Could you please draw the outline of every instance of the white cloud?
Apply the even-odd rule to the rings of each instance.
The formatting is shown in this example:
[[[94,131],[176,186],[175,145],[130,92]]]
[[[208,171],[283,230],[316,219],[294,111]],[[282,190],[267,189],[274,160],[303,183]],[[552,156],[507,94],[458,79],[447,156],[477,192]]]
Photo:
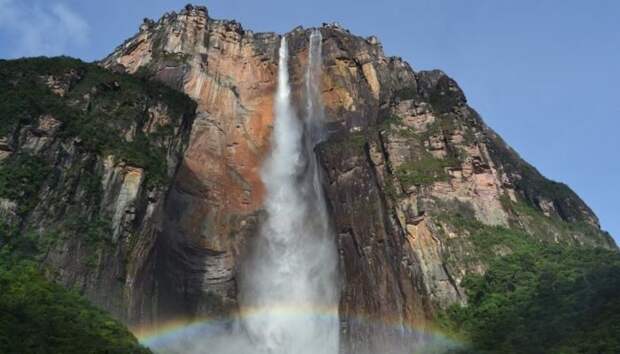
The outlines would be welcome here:
[[[45,1],[39,4],[33,1],[0,0],[0,31],[5,39],[5,43],[0,46],[6,53],[1,53],[0,56],[4,57],[9,56],[14,57],[44,55],[50,56],[64,54],[70,46],[84,46],[89,40],[89,25],[82,17],[67,6],[59,2]]]

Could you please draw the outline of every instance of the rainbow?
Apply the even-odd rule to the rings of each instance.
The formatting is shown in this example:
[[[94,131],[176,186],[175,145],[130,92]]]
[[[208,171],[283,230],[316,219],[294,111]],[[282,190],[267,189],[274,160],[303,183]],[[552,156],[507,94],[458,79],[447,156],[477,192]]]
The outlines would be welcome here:
[[[259,307],[249,307],[243,308],[236,314],[228,318],[214,317],[205,317],[190,319],[176,319],[154,327],[144,327],[132,328],[132,331],[139,341],[147,346],[164,338],[172,339],[188,332],[192,332],[196,329],[209,329],[208,327],[226,326],[242,319],[253,317],[260,317],[268,315],[284,318],[300,318],[309,317],[331,319],[338,316],[338,311],[337,307],[304,306],[284,305],[279,306]]]
[[[226,318],[207,317],[191,319],[179,319],[154,327],[133,328],[132,330],[141,343],[155,351],[169,352],[168,348],[197,341],[208,343],[211,339],[215,340],[219,337],[231,336],[231,331],[240,320],[253,317],[274,316],[279,318],[324,320],[328,321],[339,320],[338,307],[280,305],[278,306],[243,308],[233,316]],[[440,329],[420,325],[403,323],[400,319],[388,319],[367,315],[346,316],[347,323],[351,326],[369,326],[375,330],[390,331],[414,338],[424,338],[424,343],[433,343],[445,347],[455,347],[463,345],[461,341],[444,333]]]

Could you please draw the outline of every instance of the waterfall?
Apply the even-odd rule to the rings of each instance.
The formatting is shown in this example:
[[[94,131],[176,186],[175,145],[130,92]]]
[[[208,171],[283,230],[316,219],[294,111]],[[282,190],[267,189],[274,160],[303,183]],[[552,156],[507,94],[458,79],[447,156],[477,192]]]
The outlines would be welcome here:
[[[257,237],[250,246],[250,252],[239,274],[239,316],[219,321],[209,320],[188,326],[179,333],[172,331],[170,337],[162,337],[154,347],[162,353],[187,354],[339,354],[339,324],[338,308],[340,289],[337,276],[338,256],[321,183],[321,171],[314,148],[325,138],[324,121],[325,117],[320,88],[322,73],[321,32],[314,29],[309,38],[307,64],[303,78],[301,110],[293,109],[289,79],[288,48],[286,36],[280,42],[277,88],[274,103],[275,113],[270,154],[262,166],[261,177],[266,189],[265,212]],[[412,328],[387,324],[380,321],[360,322],[353,329],[376,339],[377,345],[368,348],[369,338],[357,338],[361,342],[349,343],[342,349],[361,354],[392,353],[412,353],[416,349],[424,348],[426,336]],[[439,340],[428,352],[441,352],[439,348],[453,348],[451,342]]]
[[[334,354],[338,353],[338,322],[337,311],[339,291],[337,280],[337,255],[334,238],[330,226],[321,184],[320,171],[314,149],[323,137],[323,109],[320,97],[321,57],[321,33],[315,29],[310,36],[308,55],[308,65],[305,76],[305,107],[303,120],[298,117],[292,106],[288,67],[288,48],[286,37],[282,38],[279,51],[279,66],[271,154],[265,162],[261,174],[266,190],[265,210],[267,215],[261,226],[251,259],[245,268],[241,286],[241,297],[242,323],[257,351],[272,354],[312,354],[317,353]]]

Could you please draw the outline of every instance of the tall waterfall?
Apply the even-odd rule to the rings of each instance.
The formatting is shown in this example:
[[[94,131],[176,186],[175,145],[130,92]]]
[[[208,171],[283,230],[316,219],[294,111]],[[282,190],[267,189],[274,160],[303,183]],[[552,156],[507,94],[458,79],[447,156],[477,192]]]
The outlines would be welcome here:
[[[337,282],[337,255],[334,238],[331,231],[321,184],[320,173],[314,147],[322,139],[324,114],[320,97],[321,57],[321,33],[315,29],[310,36],[308,65],[305,77],[305,103],[304,118],[300,120],[292,106],[288,67],[288,49],[286,37],[282,38],[279,51],[279,67],[271,154],[264,164],[261,176],[266,188],[265,210],[266,214],[251,260],[246,267],[241,287],[241,299],[242,323],[257,351],[272,354],[313,354],[317,353],[334,354],[338,353],[338,317],[333,315],[337,313],[339,290]]]
[[[240,313],[238,317],[186,326],[184,331],[163,338],[155,345],[162,353],[189,354],[336,354],[340,351],[338,307],[340,288],[337,277],[338,258],[334,235],[331,229],[321,182],[321,172],[315,152],[315,146],[325,138],[324,122],[325,116],[320,93],[320,82],[322,74],[321,32],[315,29],[309,38],[307,63],[302,89],[301,109],[297,110],[293,108],[289,80],[288,49],[286,37],[282,38],[279,51],[279,66],[271,153],[263,165],[261,176],[266,188],[265,217],[247,260],[240,274],[239,290]],[[360,321],[354,318],[367,335],[378,338],[374,347],[368,347],[364,337],[360,343],[346,343],[342,349],[361,354],[391,353],[397,354],[417,352],[441,352],[439,348],[453,348],[452,343],[444,341],[434,342],[428,351],[423,346],[427,340],[424,334],[398,324],[394,326],[380,321]]]

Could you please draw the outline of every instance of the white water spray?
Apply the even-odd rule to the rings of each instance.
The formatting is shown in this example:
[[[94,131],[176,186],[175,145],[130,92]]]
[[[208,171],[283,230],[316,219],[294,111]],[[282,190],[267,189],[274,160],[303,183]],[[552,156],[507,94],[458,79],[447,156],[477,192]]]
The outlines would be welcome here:
[[[272,151],[263,168],[261,176],[267,190],[265,204],[266,216],[250,257],[241,273],[240,294],[241,315],[238,320],[215,322],[208,321],[198,326],[189,326],[181,333],[163,337],[151,347],[157,352],[172,354],[337,354],[339,350],[339,320],[338,316],[339,286],[337,279],[337,255],[334,236],[330,227],[321,182],[320,170],[314,150],[315,146],[324,139],[324,111],[320,93],[320,83],[322,66],[321,33],[316,29],[310,36],[307,68],[304,79],[304,118],[299,120],[292,106],[288,67],[288,50],[286,38],[282,38],[279,54],[278,86],[275,101],[275,116],[272,138]],[[402,354],[416,352],[441,352],[445,349],[455,347],[451,342],[429,343],[429,351],[420,345],[424,338],[411,329],[404,331],[402,326],[393,327],[380,322],[363,324],[369,326],[371,335],[387,339],[379,348],[365,348],[365,341],[353,346],[357,354]]]
[[[271,154],[263,167],[262,179],[266,187],[266,219],[262,225],[255,251],[242,281],[241,298],[242,312],[251,310],[254,316],[242,316],[244,327],[259,351],[271,354],[306,354],[315,353],[336,354],[338,350],[338,316],[324,316],[325,312],[335,313],[338,305],[337,256],[334,240],[329,224],[314,147],[322,138],[323,111],[319,93],[319,82],[321,71],[321,33],[315,29],[310,38],[308,68],[306,74],[306,116],[303,122],[297,117],[291,103],[288,67],[288,50],[286,38],[282,38],[279,53],[278,87],[275,102],[275,117]]]

